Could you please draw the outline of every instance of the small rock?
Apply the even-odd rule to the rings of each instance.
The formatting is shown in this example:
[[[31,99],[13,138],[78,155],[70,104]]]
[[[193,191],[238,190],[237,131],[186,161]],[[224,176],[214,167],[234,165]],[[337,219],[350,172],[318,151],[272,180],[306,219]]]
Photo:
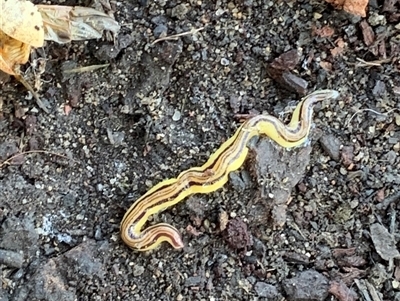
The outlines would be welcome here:
[[[263,297],[268,299],[269,300],[278,300],[282,297],[275,286],[262,282],[257,282],[254,287],[254,289],[259,297]]]
[[[338,162],[340,159],[340,146],[341,144],[338,138],[333,135],[325,135],[320,138],[320,143],[323,148],[332,159]]]
[[[323,275],[313,270],[308,270],[301,273],[295,277],[290,279],[286,279],[282,284],[285,291],[287,295],[287,299],[293,301],[301,300],[314,301],[321,301],[326,300],[329,294],[329,280]]]
[[[390,165],[394,165],[398,155],[397,154],[395,151],[390,151],[384,155],[385,160],[387,160]]]
[[[373,89],[372,92],[374,96],[381,96],[385,94],[386,92],[386,86],[384,82],[379,80],[377,80]]]
[[[156,38],[165,37],[167,33],[168,29],[166,25],[161,24],[159,25],[153,30],[153,34]]]
[[[16,142],[14,141],[6,141],[1,143],[0,144],[0,160],[3,161],[7,159],[11,156],[17,153],[18,153],[19,150]]]
[[[221,65],[226,66],[227,66],[231,63],[230,62],[229,60],[225,58],[221,58]]]
[[[136,277],[140,276],[144,273],[144,269],[145,270],[143,266],[135,265],[133,269],[133,273],[134,277]]]
[[[296,66],[300,60],[300,56],[297,50],[294,49],[282,54],[278,57],[273,60],[267,67],[267,74],[284,88],[291,91],[294,91],[300,94],[305,95],[307,91],[308,82],[291,72]]]
[[[168,23],[167,17],[163,16],[157,15],[159,16],[154,16],[156,17],[151,18],[151,22],[156,25],[162,25],[162,24],[164,25]]]
[[[119,34],[116,43],[103,42],[102,44],[98,45],[97,46],[96,50],[94,51],[94,55],[101,61],[108,61],[112,59],[115,59],[121,51],[122,50],[126,48],[132,44],[134,40],[133,36],[130,34]]]
[[[218,9],[215,13],[217,17],[222,16],[225,12],[226,11],[221,8],[218,8]]]
[[[101,232],[101,228],[98,224],[96,227],[94,236],[96,240],[101,240],[103,239],[102,230]]]
[[[103,269],[103,265],[97,255],[100,244],[95,242],[94,240],[88,240],[84,242],[65,253],[63,257],[58,259],[57,262],[59,266],[67,265],[80,275],[84,275],[90,278],[94,276],[103,277],[104,273]]]
[[[37,249],[37,242],[39,237],[37,233],[31,216],[26,216],[21,219],[12,217],[7,219],[2,225],[0,232],[0,247],[5,249],[17,251],[22,251],[24,254],[35,253]]]
[[[175,121],[179,121],[181,118],[181,112],[179,110],[175,110],[174,115],[173,113],[172,120]]]
[[[68,193],[62,198],[63,206],[71,208],[75,205],[77,197],[75,193],[69,192],[71,193]]]
[[[380,15],[374,12],[371,12],[369,16],[368,21],[369,22],[371,26],[386,25],[387,22],[385,17],[384,15]]]
[[[201,286],[205,281],[205,279],[203,277],[199,276],[191,276],[193,277],[188,277],[185,282],[185,286],[191,287],[194,286]]]
[[[21,268],[23,263],[23,255],[17,252],[5,250],[0,249],[0,263],[12,268]]]
[[[24,121],[27,134],[30,135],[32,135],[36,130],[37,124],[37,120],[36,116],[32,115],[27,115]]]
[[[120,50],[116,48],[114,44],[110,44],[108,43],[100,46],[94,53],[95,57],[101,61],[108,61],[117,57],[120,51]]]
[[[240,174],[233,172],[235,173],[230,173],[229,176],[230,182],[233,187],[238,190],[244,191],[246,189],[246,185],[240,176]]]
[[[231,109],[232,109],[235,114],[239,112],[241,104],[240,101],[239,97],[235,95],[231,95],[229,101]]]

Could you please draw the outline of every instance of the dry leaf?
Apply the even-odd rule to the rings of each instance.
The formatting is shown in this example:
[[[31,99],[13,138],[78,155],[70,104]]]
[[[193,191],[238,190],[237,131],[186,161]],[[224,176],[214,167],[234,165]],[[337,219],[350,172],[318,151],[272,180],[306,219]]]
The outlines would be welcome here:
[[[347,12],[356,15],[363,17],[366,17],[366,8],[368,4],[368,0],[326,0],[326,2],[330,3],[336,7],[338,9],[342,9]]]
[[[39,47],[43,46],[44,38],[43,24],[42,17],[37,8],[32,2],[23,0],[1,0],[1,12],[7,12],[6,14],[2,13],[0,20],[0,27],[3,32],[14,39],[35,47]]]
[[[83,7],[60,6],[50,5],[37,5],[40,13],[42,14],[45,34],[45,40],[50,40],[59,43],[66,43],[72,41],[93,39],[97,39],[101,38],[104,30],[108,30],[116,34],[120,29],[119,24],[112,18],[104,13],[91,8]]]

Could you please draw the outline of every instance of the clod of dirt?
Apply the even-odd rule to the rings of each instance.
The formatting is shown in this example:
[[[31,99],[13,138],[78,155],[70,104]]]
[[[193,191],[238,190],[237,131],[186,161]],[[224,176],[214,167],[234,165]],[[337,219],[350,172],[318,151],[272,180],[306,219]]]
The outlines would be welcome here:
[[[243,220],[237,217],[229,221],[229,222],[224,233],[224,237],[228,244],[234,249],[244,249],[253,245],[253,240],[250,232],[248,231],[247,224],[243,222]]]
[[[291,301],[323,301],[328,297],[329,283],[328,279],[323,275],[317,272],[312,270],[308,270],[300,273],[295,277],[290,279],[286,279],[282,284],[285,291],[287,295],[287,299]]]
[[[257,183],[261,186],[261,201],[251,206],[251,216],[255,216],[255,223],[265,223],[270,214],[267,212],[272,212],[273,227],[281,227],[285,224],[287,215],[286,213],[287,203],[290,198],[291,192],[297,183],[302,179],[305,170],[309,163],[312,147],[309,145],[289,151],[283,151],[270,141],[263,139],[254,150],[255,164],[254,168],[257,179]]]
[[[172,67],[182,51],[182,42],[180,41],[175,43],[165,42],[156,45],[151,54],[145,53],[142,56],[140,65],[135,72],[133,82],[133,88],[128,92],[127,96],[124,100],[124,106],[122,110],[125,113],[132,113],[135,107],[137,102],[141,103],[140,99],[147,97],[150,92],[156,91],[161,95],[165,90],[169,84]]]

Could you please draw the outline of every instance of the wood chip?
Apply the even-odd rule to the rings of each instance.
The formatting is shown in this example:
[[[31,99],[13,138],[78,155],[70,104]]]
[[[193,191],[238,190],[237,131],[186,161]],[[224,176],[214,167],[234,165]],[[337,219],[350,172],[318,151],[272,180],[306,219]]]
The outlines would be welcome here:
[[[364,43],[368,46],[370,46],[374,43],[375,39],[375,34],[372,28],[368,23],[366,20],[364,20],[360,22],[360,26],[362,31]]]

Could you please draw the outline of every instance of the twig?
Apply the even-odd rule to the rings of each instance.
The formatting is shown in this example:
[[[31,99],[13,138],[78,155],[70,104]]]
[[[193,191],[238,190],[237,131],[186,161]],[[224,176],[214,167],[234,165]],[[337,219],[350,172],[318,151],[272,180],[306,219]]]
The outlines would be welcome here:
[[[388,63],[393,59],[391,58],[380,60],[370,61],[366,61],[360,58],[357,58],[355,59],[361,63],[355,63],[354,65],[357,67],[367,67],[380,66],[384,63]]]
[[[346,127],[356,115],[365,111],[368,111],[374,113],[378,115],[386,116],[390,113],[397,110],[398,109],[394,109],[387,111],[389,112],[383,113],[381,113],[371,109],[365,108],[366,109],[362,109],[357,111],[352,115],[348,121],[346,121]]]
[[[80,73],[92,71],[99,69],[108,67],[111,64],[102,64],[100,65],[92,65],[83,67],[79,67],[65,70],[62,70],[62,73],[65,74]]]
[[[35,153],[44,153],[60,157],[66,159],[74,161],[75,163],[79,163],[79,161],[69,158],[67,156],[56,153],[50,151],[42,150],[34,150],[30,151],[27,151],[16,154],[12,156],[4,161],[0,163],[0,168],[3,168],[5,165],[10,164],[11,161],[21,155],[23,155]]]
[[[190,35],[195,34],[200,31],[204,29],[205,27],[206,26],[197,29],[194,29],[194,28],[189,31],[180,33],[178,34],[173,35],[164,37],[157,39],[150,44],[153,45],[161,41],[168,40],[176,40],[180,37]]]

